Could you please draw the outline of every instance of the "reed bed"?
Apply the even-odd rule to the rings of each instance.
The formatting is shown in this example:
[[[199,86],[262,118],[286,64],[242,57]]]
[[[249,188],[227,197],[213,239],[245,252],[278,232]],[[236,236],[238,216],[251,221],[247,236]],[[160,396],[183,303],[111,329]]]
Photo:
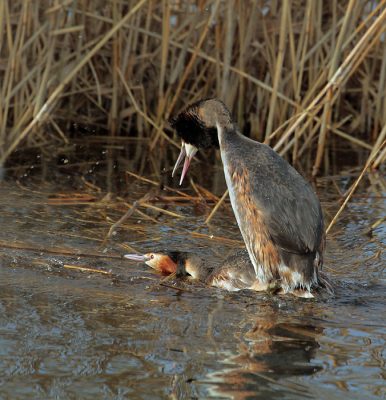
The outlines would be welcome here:
[[[243,132],[254,139],[266,142],[293,163],[311,149],[317,150],[313,159],[313,176],[328,160],[328,152],[341,142],[346,149],[361,147],[368,152],[368,165],[376,169],[386,160],[386,149],[382,147],[386,134],[386,49],[385,40],[386,0],[333,0],[327,3],[320,0],[256,0],[236,1],[214,0],[104,0],[88,1],[16,0],[0,2],[0,146],[0,165],[10,160],[15,151],[36,151],[51,158],[80,138],[93,140],[99,134],[112,144],[122,143],[121,139],[133,138],[146,141],[151,151],[167,144],[176,145],[167,119],[189,103],[204,98],[217,97],[227,104]]]

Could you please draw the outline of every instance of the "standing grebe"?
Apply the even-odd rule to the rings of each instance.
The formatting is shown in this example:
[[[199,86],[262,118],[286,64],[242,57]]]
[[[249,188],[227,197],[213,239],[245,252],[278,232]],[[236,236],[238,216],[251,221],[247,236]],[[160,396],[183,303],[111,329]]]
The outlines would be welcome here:
[[[243,136],[225,104],[215,98],[196,102],[189,106],[170,122],[182,141],[182,149],[172,174],[185,156],[185,162],[180,183],[182,183],[190,162],[197,150],[211,145],[220,150],[232,206],[250,258],[254,268],[256,287],[266,290],[270,284],[276,284],[283,289],[284,293],[300,289],[310,292],[311,287],[321,284],[318,276],[323,264],[323,256],[325,245],[325,234],[323,216],[320,203],[315,193],[303,177],[270,147]]]
[[[169,274],[176,273],[177,276],[184,276],[189,275],[210,285],[230,291],[236,291],[244,289],[248,289],[257,291],[266,290],[273,293],[279,294],[285,291],[275,283],[263,287],[256,278],[254,267],[250,260],[248,252],[244,250],[237,251],[220,264],[208,260],[193,252],[172,251],[164,250],[156,250],[153,252],[142,255],[130,254],[123,257],[134,261],[143,262],[152,268],[164,274]],[[295,296],[304,297],[312,297],[316,294],[321,294],[321,288],[326,289],[328,293],[333,293],[334,289],[329,281],[320,271],[318,274],[318,286],[312,285],[311,290],[297,288],[292,292]]]

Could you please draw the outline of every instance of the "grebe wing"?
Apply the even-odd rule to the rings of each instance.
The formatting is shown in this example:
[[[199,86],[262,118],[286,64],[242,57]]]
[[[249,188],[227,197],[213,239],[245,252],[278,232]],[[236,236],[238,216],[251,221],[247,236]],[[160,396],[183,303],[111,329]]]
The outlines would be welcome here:
[[[231,255],[219,266],[215,268],[211,277],[211,284],[218,287],[226,289],[230,291],[235,291],[243,289],[250,289],[256,281],[256,275],[253,264],[251,263],[249,255],[246,250],[241,250]]]
[[[319,200],[310,186],[296,170],[290,166],[287,162],[268,146],[239,135],[224,150],[224,158],[226,162],[226,176],[230,184],[230,196],[234,198],[236,216],[245,239],[254,236],[250,234],[259,230],[258,224],[264,224],[275,245],[291,253],[302,254],[315,251],[324,239],[323,215]]]
[[[292,253],[303,254],[317,249],[321,242],[324,231],[323,216],[319,200],[313,190],[299,174],[282,159],[278,156],[275,164],[264,165],[249,167],[250,173],[254,178],[250,181],[250,196],[252,201],[261,215],[274,243],[285,250]]]

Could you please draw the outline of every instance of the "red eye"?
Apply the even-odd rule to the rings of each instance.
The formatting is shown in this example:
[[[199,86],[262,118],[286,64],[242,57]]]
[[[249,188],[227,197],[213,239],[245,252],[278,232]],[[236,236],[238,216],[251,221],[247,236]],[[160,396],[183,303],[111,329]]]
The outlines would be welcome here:
[[[150,259],[154,259],[155,255],[154,257],[154,254],[151,254]]]

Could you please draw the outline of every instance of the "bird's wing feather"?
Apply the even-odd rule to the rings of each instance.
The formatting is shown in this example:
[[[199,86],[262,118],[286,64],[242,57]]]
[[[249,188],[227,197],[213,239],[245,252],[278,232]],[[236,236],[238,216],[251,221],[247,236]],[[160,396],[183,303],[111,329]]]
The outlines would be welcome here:
[[[253,141],[249,141],[247,149],[243,146],[243,157],[237,157],[244,164],[241,168],[246,168],[248,172],[251,200],[261,215],[274,243],[278,246],[289,252],[301,254],[316,250],[321,241],[323,230],[323,215],[319,200],[310,186],[298,173],[275,152],[269,147]]]
[[[212,281],[212,285],[225,288],[231,291],[251,288],[256,280],[256,276],[253,265],[250,260],[248,253],[245,249],[241,251],[237,252],[227,258],[223,264],[216,268],[213,274]]]

